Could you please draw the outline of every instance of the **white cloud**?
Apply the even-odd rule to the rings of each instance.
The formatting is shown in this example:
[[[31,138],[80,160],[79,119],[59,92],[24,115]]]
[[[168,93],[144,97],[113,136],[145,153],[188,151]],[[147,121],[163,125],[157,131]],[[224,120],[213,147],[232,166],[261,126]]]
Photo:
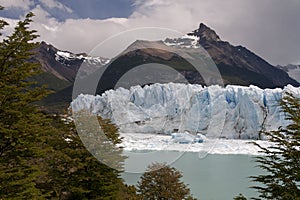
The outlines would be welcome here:
[[[37,27],[40,31],[39,30],[40,35],[45,34],[46,37],[40,39],[45,40],[50,43],[61,49],[70,50],[76,53],[83,52],[88,52],[98,44],[113,34],[119,33],[121,31],[126,29],[120,24],[116,23],[111,20],[98,20],[84,19],[78,20],[70,19],[62,23],[53,23],[53,26],[47,26],[53,28],[50,32],[48,27],[47,29],[45,26],[41,27]],[[38,24],[35,25],[38,26]]]
[[[31,8],[29,7],[34,5],[34,1],[32,0],[1,0],[1,1],[0,5],[6,8],[7,9],[15,7],[13,8],[19,8],[24,10],[28,10]]]
[[[48,8],[56,8],[69,12],[67,13],[72,13],[72,9],[61,3],[55,0],[39,0],[40,3],[44,6]]]
[[[285,1],[277,0],[263,0],[259,1],[237,0],[228,0],[224,1],[214,0],[207,1],[203,0],[136,0],[136,9],[132,15],[127,18],[112,18],[104,20],[84,19],[68,19],[64,22],[60,22],[51,16],[38,5],[33,11],[36,15],[35,20],[32,26],[41,35],[41,39],[46,41],[61,49],[72,51],[76,53],[81,52],[88,52],[102,41],[111,36],[125,30],[140,27],[160,27],[173,29],[184,33],[189,32],[197,28],[200,22],[203,22],[215,30],[220,35],[221,39],[226,40],[236,45],[240,44],[252,50],[256,53],[265,58],[273,64],[282,64],[291,63],[299,61],[300,43],[298,37],[300,34],[300,1],[296,0]],[[54,1],[47,1],[49,7],[57,5]],[[43,0],[45,4],[47,0]]]
[[[3,20],[5,20],[9,25],[10,26],[5,26],[5,28],[1,30],[2,36],[0,36],[0,40],[5,39],[3,38],[9,35],[14,31],[14,27],[17,25],[18,21],[18,20],[6,18],[3,18]]]
[[[126,28],[121,24],[127,21],[127,19],[117,18],[112,18],[105,20],[81,19],[68,19],[63,22],[61,22],[52,17],[49,13],[40,6],[36,6],[32,11],[35,15],[34,19],[33,17],[34,22],[30,25],[32,29],[37,30],[40,36],[39,40],[43,40],[63,50],[68,50],[72,51],[76,53],[81,52],[88,52],[100,42],[112,35],[120,32]]]

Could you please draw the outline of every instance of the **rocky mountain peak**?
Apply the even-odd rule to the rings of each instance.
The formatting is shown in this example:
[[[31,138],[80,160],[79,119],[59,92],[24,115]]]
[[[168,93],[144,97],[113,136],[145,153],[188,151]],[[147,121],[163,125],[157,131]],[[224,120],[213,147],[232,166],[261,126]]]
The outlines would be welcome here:
[[[191,33],[187,34],[189,35],[193,35],[196,36],[200,38],[200,40],[213,41],[220,41],[220,37],[216,34],[216,32],[207,26],[203,23],[200,23],[199,28],[195,30]]]

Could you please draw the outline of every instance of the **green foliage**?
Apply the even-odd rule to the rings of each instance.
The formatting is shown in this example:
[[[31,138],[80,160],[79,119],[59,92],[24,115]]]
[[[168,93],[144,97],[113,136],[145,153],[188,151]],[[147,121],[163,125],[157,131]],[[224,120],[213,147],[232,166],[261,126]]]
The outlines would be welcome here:
[[[122,139],[119,134],[119,130],[117,126],[112,123],[109,119],[103,119],[99,116],[98,115],[97,119],[105,135],[114,145],[119,144],[122,142]]]
[[[26,80],[30,77],[40,73],[39,65],[35,63],[30,63],[26,61],[32,56],[31,50],[35,48],[37,43],[30,42],[38,37],[35,32],[28,30],[28,25],[30,24],[33,14],[29,13],[24,20],[19,22],[12,34],[0,42],[0,164],[0,180],[1,184],[0,189],[0,196],[4,198],[9,198],[19,196],[29,199],[37,196],[41,197],[45,196],[36,187],[34,180],[38,179],[43,173],[36,164],[38,156],[44,150],[39,150],[42,146],[43,141],[39,136],[43,129],[49,122],[33,103],[41,99],[48,94],[44,87],[34,87],[35,83]],[[2,29],[7,23],[1,20],[0,25]]]
[[[51,192],[52,198],[63,199],[118,199],[119,194],[126,190],[121,179],[119,177],[118,171],[107,166],[101,163],[86,150],[75,130],[75,125],[71,122],[68,124],[62,124],[60,118],[55,118],[51,125],[56,128],[56,133],[48,138],[47,143],[53,148],[48,152],[48,156],[45,159],[45,164],[44,168],[47,174],[43,179],[45,180],[39,184],[40,189],[47,193]],[[104,126],[114,126],[110,129],[118,130],[111,122],[110,125],[106,124]],[[72,141],[66,142],[63,138],[67,138]]]
[[[39,67],[37,64],[30,63],[25,61],[32,55],[31,50],[36,47],[36,43],[30,43],[28,42],[36,38],[35,31],[29,31],[27,26],[31,21],[32,14],[30,12],[24,21],[19,22],[13,34],[1,42],[0,57],[0,114],[1,122],[0,120],[1,134],[0,155],[3,156],[8,153],[10,149],[14,149],[16,145],[25,133],[30,124],[33,131],[36,125],[39,125],[40,121],[35,123],[39,114],[37,109],[32,104],[32,103],[41,99],[48,94],[44,87],[33,88],[34,83],[26,81],[30,76],[38,74],[40,72]],[[20,130],[25,125],[24,130],[20,132]]]
[[[240,194],[233,199],[235,200],[246,200],[248,199],[241,194]]]
[[[122,149],[115,144],[120,144],[121,139],[118,133],[118,128],[112,125],[110,121],[99,118],[87,111],[81,111],[79,112],[73,113],[74,121],[76,125],[76,129],[81,140],[88,151],[101,162],[113,168],[118,170],[119,172],[123,170],[123,163],[125,158],[122,154]]]
[[[42,72],[42,73],[35,76],[31,78],[33,82],[34,81],[38,83],[37,84],[40,86],[47,85],[47,87],[49,90],[53,90],[55,92],[59,91],[71,85],[68,81],[62,80],[58,78],[52,74],[48,72]]]
[[[33,14],[29,13],[24,20],[19,22],[12,34],[0,42],[0,199],[136,199],[135,188],[124,185],[119,176],[119,172],[101,163],[88,152],[79,137],[72,122],[63,123],[60,117],[55,117],[44,114],[35,104],[50,93],[45,88],[31,81],[33,76],[40,74],[40,65],[28,61],[34,49],[39,44],[32,41],[37,38],[36,31],[27,30]],[[117,127],[108,120],[99,119],[102,128],[113,145],[121,142]],[[119,147],[114,153],[119,156],[117,162],[125,160],[120,154],[123,150]],[[0,30],[7,24],[4,20],[0,20]],[[73,141],[65,141],[66,137]]]
[[[164,164],[155,163],[148,167],[146,172],[142,175],[141,180],[138,184],[138,192],[141,196],[142,199],[151,199],[155,200],[164,199],[180,200],[185,199],[194,199],[190,194],[190,190],[181,180],[182,174],[173,167],[170,167]]]
[[[253,176],[251,177],[253,181],[260,183],[263,186],[252,186],[260,193],[259,197],[266,199],[289,200],[300,200],[300,98],[295,98],[292,94],[288,94],[282,99],[280,104],[286,118],[291,123],[286,127],[280,127],[278,130],[264,133],[274,145],[268,148],[264,148],[255,143],[255,145],[259,147],[264,155],[256,157],[256,161],[259,167],[263,169],[267,172],[265,175]]]

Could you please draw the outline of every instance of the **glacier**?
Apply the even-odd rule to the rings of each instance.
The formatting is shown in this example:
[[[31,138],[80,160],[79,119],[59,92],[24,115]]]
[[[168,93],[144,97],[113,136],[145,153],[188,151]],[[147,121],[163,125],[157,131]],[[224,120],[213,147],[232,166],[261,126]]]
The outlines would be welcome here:
[[[208,138],[247,139],[264,139],[264,136],[259,134],[262,129],[267,130],[274,130],[281,126],[286,126],[289,122],[285,119],[285,115],[281,110],[278,104],[283,95],[287,92],[294,94],[296,97],[300,97],[300,88],[295,87],[288,85],[283,88],[269,89],[261,89],[252,85],[250,87],[229,85],[225,87],[214,85],[207,87],[199,85],[172,83],[164,84],[157,84],[142,86],[134,86],[129,89],[119,88],[115,90],[109,90],[101,95],[90,95],[80,94],[77,98],[73,100],[70,106],[73,112],[77,112],[82,110],[86,110],[103,118],[108,118],[119,127],[121,133],[169,134],[178,132],[181,133],[185,131],[195,135],[200,134],[204,135]]]

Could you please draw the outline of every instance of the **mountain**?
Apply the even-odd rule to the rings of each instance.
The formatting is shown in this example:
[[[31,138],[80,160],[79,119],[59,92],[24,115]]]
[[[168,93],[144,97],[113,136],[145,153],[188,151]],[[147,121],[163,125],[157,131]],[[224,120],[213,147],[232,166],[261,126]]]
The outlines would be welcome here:
[[[255,85],[261,88],[270,88],[283,87],[288,84],[295,86],[299,86],[300,84],[289,76],[286,72],[274,66],[244,47],[240,46],[234,46],[227,42],[221,40],[214,30],[201,23],[198,29],[179,38],[168,38],[163,41],[148,41],[138,40],[131,44],[117,59],[110,63],[109,68],[104,72],[97,89],[97,93],[100,94],[107,90],[115,87],[121,77],[128,72],[134,70],[135,67],[151,63],[158,63],[170,66],[181,75],[175,74],[171,75],[163,71],[163,67],[158,68],[157,73],[153,75],[155,79],[160,79],[159,83],[174,82],[184,82],[184,78],[188,83],[206,85],[210,85],[214,84],[203,80],[212,80],[216,79],[215,75],[216,73],[206,68],[207,72],[212,77],[202,77],[188,61],[177,53],[181,50],[185,54],[190,55],[194,58],[199,58],[203,60],[209,60],[208,55],[212,58],[218,69],[225,85],[229,84],[246,86]],[[145,75],[141,76],[137,75],[133,77],[138,82],[144,83],[148,77],[149,83],[153,83],[150,78]],[[122,87],[128,88],[134,84],[130,84],[122,83]],[[206,52],[203,53],[202,46]]]
[[[104,58],[100,57],[93,57],[89,56],[85,53],[74,54],[74,53],[67,51],[60,50],[51,45],[45,42],[41,42],[39,46],[32,51],[36,54],[29,60],[32,62],[37,62],[41,64],[42,73],[32,78],[34,82],[35,81],[40,85],[47,85],[50,90],[54,91],[54,93],[50,95],[39,103],[46,110],[49,112],[63,112],[69,105],[72,100],[72,90],[75,79],[78,71],[81,66],[81,72],[87,75],[92,73],[100,67],[104,66],[105,64],[109,62],[109,59]]]
[[[282,89],[278,88],[274,89],[261,89],[255,86],[246,87],[229,85],[224,88],[215,85],[207,87],[203,87],[199,85],[171,83],[165,84],[155,84],[143,87],[139,86],[133,86],[128,90],[123,88],[107,91],[101,95],[79,95],[71,104],[72,110],[76,112],[83,110],[88,110],[93,113],[102,117],[111,119],[119,127],[121,132],[126,133],[148,133],[169,134],[173,132],[181,132],[188,131],[193,134],[200,133],[213,138],[223,137],[233,139],[256,139],[261,138],[258,132],[264,128],[267,130],[275,130],[280,126],[286,126],[288,123],[279,105],[279,101],[286,92],[293,93],[296,97],[300,97],[300,89],[289,85]]]
[[[206,60],[209,55],[216,65],[221,74],[224,84],[239,85],[244,86],[255,85],[261,88],[270,88],[283,87],[289,84],[296,86],[300,85],[297,81],[291,78],[286,71],[281,68],[273,66],[263,59],[244,47],[240,46],[234,46],[227,42],[221,40],[214,30],[201,23],[199,28],[179,38],[167,38],[162,41],[146,41],[138,40],[133,43],[118,57],[111,60],[100,57],[91,57],[84,53],[76,54],[58,49],[49,44],[42,42],[39,47],[35,50],[36,54],[32,59],[41,63],[44,73],[35,78],[39,83],[48,84],[50,88],[56,92],[44,100],[43,104],[50,105],[62,104],[66,106],[71,102],[72,96],[73,84],[79,68],[81,69],[80,76],[87,77],[80,82],[84,85],[84,90],[75,94],[85,93],[90,94],[89,88],[92,83],[91,80],[101,78],[97,87],[97,94],[101,94],[107,90],[113,88],[117,85],[128,89],[130,86],[139,84],[144,85],[155,83],[166,83],[170,82],[187,83],[206,85],[211,85],[210,80],[214,80],[215,73],[208,68],[206,72],[213,77],[202,77],[194,67],[177,53],[179,50],[198,59]],[[128,72],[134,70],[136,66],[140,66],[155,63],[171,66],[176,72],[175,74],[158,65],[156,66],[156,70],[150,77],[146,74],[141,75],[136,72],[135,76],[126,80],[134,80],[133,82],[123,81],[118,81]],[[206,52],[201,51],[200,46],[204,48]],[[154,76],[157,81],[153,81]],[[205,78],[210,81],[204,81]]]
[[[227,42],[220,40],[220,37],[212,30],[202,23],[201,23],[198,29],[188,35],[194,35],[199,37],[199,44],[205,48],[208,52],[214,61],[217,65],[222,75],[232,77],[233,75],[242,77],[245,82],[245,79],[248,84],[254,84],[263,88],[268,87],[272,88],[277,87],[282,87],[288,84],[292,84],[299,87],[299,83],[290,78],[288,75],[274,66],[273,66],[263,59],[243,46],[234,46]]]
[[[199,74],[195,73],[195,69],[184,60],[174,53],[166,51],[162,51],[164,45],[176,48],[185,49],[185,52],[195,55],[198,52],[198,57],[205,56],[205,53],[201,52],[200,46],[204,48],[212,59],[216,64],[222,76],[225,85],[230,84],[248,86],[251,84],[264,88],[271,88],[282,87],[288,84],[299,86],[298,82],[289,77],[287,73],[273,66],[263,59],[244,47],[240,46],[234,46],[227,42],[221,40],[214,30],[201,23],[198,29],[180,38],[168,38],[162,42],[137,41],[127,48],[128,53],[118,58],[118,66],[114,67],[114,63],[111,63],[112,68],[123,73],[130,70],[134,64],[134,66],[150,63],[159,63],[171,65],[183,75],[191,83],[206,84]],[[112,71],[107,73],[107,76],[111,77],[113,73]],[[99,90],[99,93],[104,91],[110,87]],[[136,50],[129,51],[134,48]],[[142,48],[146,46],[147,48]]]
[[[35,54],[30,61],[40,63],[44,73],[40,75],[36,78],[39,83],[48,84],[52,90],[58,91],[72,85],[74,83],[78,70],[83,64],[87,66],[86,73],[92,72],[100,66],[105,65],[109,60],[104,58],[98,57],[91,57],[84,53],[76,54],[72,53],[68,51],[63,51],[58,49],[51,45],[44,42],[41,42],[38,48],[34,49]],[[61,86],[57,87],[55,83],[61,83]]]
[[[276,67],[288,73],[288,75],[299,83],[300,83],[300,65],[296,65],[288,64],[290,65],[283,66],[277,65]]]

